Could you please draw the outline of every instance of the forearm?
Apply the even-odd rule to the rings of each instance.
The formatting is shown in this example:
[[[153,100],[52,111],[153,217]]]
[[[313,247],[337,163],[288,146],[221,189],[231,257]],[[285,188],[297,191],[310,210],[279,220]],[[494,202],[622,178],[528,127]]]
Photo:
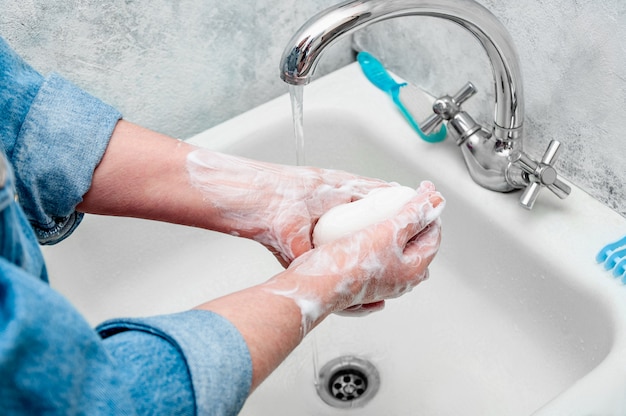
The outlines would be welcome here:
[[[269,292],[265,285],[260,285],[199,305],[197,309],[212,311],[222,316],[232,323],[241,334],[248,347],[252,363],[252,391],[271,374],[274,369],[299,345],[304,335],[302,329],[302,317],[300,309],[292,299]]]
[[[188,156],[196,147],[179,140],[155,132],[120,119],[115,129],[102,160],[95,170],[91,186],[77,209],[82,212],[109,215],[141,218],[199,227],[229,233],[237,231],[237,224],[223,217],[212,201],[207,200],[201,189],[193,186],[190,179]],[[207,177],[208,186],[219,186],[217,174],[215,178]],[[233,181],[237,180],[236,172],[230,172]]]
[[[252,390],[270,375],[300,343],[304,337],[330,314],[344,309],[350,305],[353,297],[336,289],[346,277],[339,273],[326,273],[312,278],[299,272],[297,267],[291,267],[264,283],[205,303],[195,308],[211,311],[220,315],[232,323],[242,335],[249,349],[253,369]]]
[[[78,208],[85,212],[112,215],[146,218],[230,232],[238,227],[220,213],[215,204],[205,200],[202,190],[191,185],[187,157],[197,148],[183,142],[161,135],[121,120],[115,130],[103,159],[95,172],[91,188]],[[302,340],[300,309],[294,302],[287,298],[268,292],[265,285],[259,285],[206,303],[196,308],[215,312],[230,321],[243,336],[250,351],[253,364],[253,388],[268,376]],[[220,172],[213,180],[206,176],[207,186],[220,187],[220,181],[225,181],[225,172]],[[234,173],[229,185],[235,186],[236,176]]]
[[[77,208],[83,212],[107,215],[125,216],[160,220],[185,224],[189,223],[188,210],[176,209],[185,205],[187,199],[193,200],[192,195],[188,195],[188,188],[184,169],[186,156],[191,147],[185,143],[146,129],[121,119],[115,128],[103,157],[94,173],[91,187]]]
[[[196,147],[121,120],[117,125],[102,159],[94,173],[91,187],[77,209],[83,212],[145,218],[199,227],[253,239],[263,244],[276,254],[284,265],[311,248],[312,227],[323,213],[334,206],[361,198],[374,188],[391,185],[380,180],[360,177],[345,172],[307,167],[284,166],[228,155]]]

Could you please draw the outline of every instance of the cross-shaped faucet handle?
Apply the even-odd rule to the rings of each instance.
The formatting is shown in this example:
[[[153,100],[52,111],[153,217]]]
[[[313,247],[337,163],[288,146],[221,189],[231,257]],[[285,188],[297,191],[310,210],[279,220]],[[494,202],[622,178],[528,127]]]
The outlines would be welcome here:
[[[527,209],[532,209],[535,202],[542,187],[546,187],[563,200],[571,193],[571,188],[560,179],[553,165],[559,155],[560,145],[559,141],[552,140],[549,145],[540,162],[536,162],[521,151],[511,156],[511,162],[518,165],[526,174],[529,182],[520,199],[520,204]]]
[[[435,100],[433,104],[433,109],[434,113],[428,117],[425,121],[420,124],[420,128],[424,134],[428,135],[434,132],[444,120],[450,120],[461,111],[461,104],[474,95],[477,91],[472,83],[468,82],[457,94],[452,97],[448,95],[443,96]]]

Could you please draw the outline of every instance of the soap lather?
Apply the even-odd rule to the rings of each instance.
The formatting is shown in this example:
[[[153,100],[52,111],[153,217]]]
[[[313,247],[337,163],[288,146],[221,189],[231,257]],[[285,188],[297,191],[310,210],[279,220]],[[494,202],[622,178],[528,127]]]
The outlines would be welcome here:
[[[417,190],[406,186],[393,186],[386,188],[378,188],[372,191],[360,200],[334,207],[322,216],[316,224],[313,234],[313,242],[316,247],[330,242],[392,217],[399,213],[403,206],[416,196]],[[345,316],[363,316],[380,309],[384,301],[372,304],[362,305],[355,305],[337,314]],[[437,218],[427,219],[431,222]]]

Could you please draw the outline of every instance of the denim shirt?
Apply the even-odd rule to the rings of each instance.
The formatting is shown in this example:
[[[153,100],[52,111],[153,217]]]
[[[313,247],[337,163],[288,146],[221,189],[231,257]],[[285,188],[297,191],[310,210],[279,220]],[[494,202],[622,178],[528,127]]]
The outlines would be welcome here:
[[[55,74],[44,78],[25,63],[0,39],[0,227],[0,413],[4,415],[41,414],[169,414],[235,415],[239,412],[249,392],[252,374],[249,352],[241,335],[228,321],[216,314],[198,310],[145,318],[114,319],[93,329],[66,299],[49,286],[43,258],[37,243],[50,244],[63,240],[79,225],[82,215],[74,209],[89,188],[94,170],[103,155],[114,127],[121,116],[118,112]]]

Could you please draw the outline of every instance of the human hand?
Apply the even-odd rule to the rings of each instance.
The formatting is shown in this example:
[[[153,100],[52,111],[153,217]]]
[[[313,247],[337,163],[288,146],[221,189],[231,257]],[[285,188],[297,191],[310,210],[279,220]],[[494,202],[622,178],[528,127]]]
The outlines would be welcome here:
[[[428,276],[427,268],[438,250],[441,230],[439,216],[446,203],[431,183],[425,183],[419,189],[417,195],[406,204],[396,216],[316,248],[297,258],[288,269],[288,273],[278,275],[268,283],[268,290],[293,299],[301,308],[304,333],[328,313],[350,310],[379,310],[384,304],[384,300],[397,297],[409,291]]]
[[[216,208],[222,220],[227,224],[225,228],[232,234],[249,238],[264,244],[286,268],[293,259],[312,249],[312,230],[319,217],[334,206],[360,199],[373,189],[392,185],[381,180],[366,178],[335,170],[272,164],[213,152],[198,148],[187,156],[187,168],[192,184],[203,192],[204,198]]]

